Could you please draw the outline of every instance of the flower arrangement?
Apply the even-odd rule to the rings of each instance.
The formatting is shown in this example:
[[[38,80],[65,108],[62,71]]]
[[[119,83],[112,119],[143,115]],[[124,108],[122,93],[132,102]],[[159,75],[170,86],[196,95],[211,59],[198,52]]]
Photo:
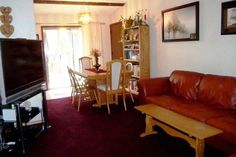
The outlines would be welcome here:
[[[91,55],[95,57],[95,58],[101,56],[101,53],[99,53],[99,50],[95,48],[92,48],[91,53]]]
[[[99,53],[99,50],[95,48],[94,47],[91,51],[91,55],[94,56],[95,60],[95,65],[92,65],[97,69],[95,70],[99,70],[100,65],[101,66],[98,61],[98,57],[101,56],[101,53]]]

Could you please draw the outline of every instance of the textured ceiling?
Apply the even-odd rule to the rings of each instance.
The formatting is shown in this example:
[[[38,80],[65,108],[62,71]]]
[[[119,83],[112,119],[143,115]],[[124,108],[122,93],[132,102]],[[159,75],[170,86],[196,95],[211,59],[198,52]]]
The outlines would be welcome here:
[[[111,14],[116,10],[122,6],[101,6],[89,5],[91,6],[85,5],[72,5],[54,4],[44,4],[36,3],[34,4],[35,10],[35,14],[39,15],[56,14],[78,14],[79,12],[83,12],[85,9],[91,12],[93,13],[91,14]],[[97,2],[114,3],[126,3],[127,0],[87,0],[62,0],[64,1],[83,2]],[[50,0],[53,1],[63,1],[61,0]]]

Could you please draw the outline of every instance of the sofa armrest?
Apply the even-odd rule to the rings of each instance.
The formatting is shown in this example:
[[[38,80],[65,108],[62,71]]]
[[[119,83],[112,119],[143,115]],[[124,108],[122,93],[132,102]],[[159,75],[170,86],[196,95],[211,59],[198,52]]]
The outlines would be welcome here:
[[[138,84],[139,94],[139,104],[145,103],[145,97],[149,96],[160,95],[168,93],[169,85],[169,77],[162,77],[158,78],[154,78],[144,79],[139,80]]]

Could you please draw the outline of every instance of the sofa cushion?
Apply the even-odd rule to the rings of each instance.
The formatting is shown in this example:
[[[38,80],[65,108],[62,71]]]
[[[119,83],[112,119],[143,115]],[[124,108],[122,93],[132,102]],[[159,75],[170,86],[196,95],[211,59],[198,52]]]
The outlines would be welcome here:
[[[227,114],[229,115],[224,116],[211,119],[207,120],[207,124],[209,124],[223,130],[224,131],[223,133],[218,135],[220,137],[224,139],[225,140],[230,141],[235,144],[236,144],[236,115],[232,114]]]
[[[194,119],[205,122],[206,121],[209,119],[226,115],[230,113],[230,111],[228,110],[224,110],[216,108],[215,108],[206,104],[199,103],[195,101],[190,101],[183,98],[178,97],[174,96],[164,95],[160,95],[162,96],[155,96],[147,97],[147,99],[148,103],[152,103],[171,110],[176,112],[177,113],[181,114]]]
[[[197,100],[198,89],[201,79],[203,75],[202,73],[193,72],[185,71],[173,71],[169,79],[170,83],[170,92],[174,95],[185,98],[185,99],[192,100]]]
[[[146,97],[147,103],[152,103],[168,109],[169,109],[174,106],[173,105],[173,104],[182,103],[183,100],[184,102],[184,99],[174,96],[166,95],[161,95],[157,96],[150,96]]]
[[[236,103],[236,78],[227,76],[207,75],[205,75],[202,79],[200,85],[199,95],[198,97],[199,101],[210,104],[210,105],[214,105],[215,107],[229,109],[235,109]]]

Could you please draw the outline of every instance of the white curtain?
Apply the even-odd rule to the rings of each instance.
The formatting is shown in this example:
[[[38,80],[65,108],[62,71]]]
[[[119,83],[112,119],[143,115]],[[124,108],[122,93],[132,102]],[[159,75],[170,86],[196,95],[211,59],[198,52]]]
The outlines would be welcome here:
[[[103,39],[102,34],[103,24],[101,23],[94,23],[96,22],[85,25],[82,26],[83,31],[84,51],[86,56],[90,56],[90,53],[93,48],[99,49],[101,54],[100,59],[100,64],[104,65],[104,60],[103,43]]]

